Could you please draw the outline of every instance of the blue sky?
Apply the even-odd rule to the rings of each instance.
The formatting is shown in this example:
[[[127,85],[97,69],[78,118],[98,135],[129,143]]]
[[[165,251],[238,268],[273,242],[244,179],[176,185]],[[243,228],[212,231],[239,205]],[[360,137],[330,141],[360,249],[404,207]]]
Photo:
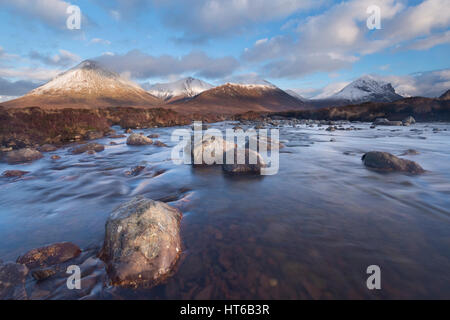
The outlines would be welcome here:
[[[334,92],[361,75],[371,74],[393,83],[396,90],[405,95],[433,95],[450,88],[450,0],[401,1],[389,0],[351,0],[347,1],[313,0],[115,0],[108,1],[88,0],[0,0],[0,96],[17,96],[85,59],[98,59],[110,68],[140,83],[172,81],[185,76],[193,76],[215,84],[242,79],[264,78],[284,89],[293,89],[308,97]],[[66,10],[69,5],[78,5],[82,15],[81,30],[68,30],[66,26],[67,15]],[[366,10],[371,4],[380,7],[381,29],[368,30],[366,22],[370,15]]]

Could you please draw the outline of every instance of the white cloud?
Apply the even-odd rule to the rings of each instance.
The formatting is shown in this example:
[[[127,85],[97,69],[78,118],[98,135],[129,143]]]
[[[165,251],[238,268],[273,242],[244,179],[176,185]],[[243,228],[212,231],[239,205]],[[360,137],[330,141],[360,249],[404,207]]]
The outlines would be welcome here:
[[[426,0],[415,6],[407,6],[406,1],[384,0],[353,0],[336,4],[318,15],[308,17],[302,20],[298,20],[297,37],[281,35],[256,43],[253,47],[243,51],[242,58],[249,63],[265,63],[261,69],[265,77],[294,78],[316,72],[332,72],[351,67],[354,62],[358,61],[362,56],[372,54],[390,48],[404,48],[427,49],[439,44],[448,43],[450,35],[449,30],[441,31],[450,27],[450,10],[446,10],[450,5],[450,0]],[[366,23],[368,16],[366,9],[372,5],[378,5],[381,9],[381,15],[382,29],[372,31],[367,28]]]
[[[67,67],[72,65],[81,61],[81,57],[77,55],[66,50],[60,49],[59,54],[51,55],[42,54],[36,51],[30,52],[29,56],[31,59],[40,61],[47,65],[56,66]]]
[[[119,73],[129,72],[132,78],[144,79],[154,77],[165,77],[173,75],[180,75],[184,73],[189,73],[197,76],[211,79],[224,77],[233,73],[239,65],[238,61],[234,58],[230,56],[217,58],[211,57],[200,51],[194,51],[186,55],[179,57],[175,57],[168,55],[156,56],[152,56],[137,50],[133,50],[123,55],[102,55],[96,59],[107,67]]]
[[[95,44],[110,45],[111,43],[111,41],[99,38],[94,38],[93,39],[92,38],[90,42],[91,44]]]
[[[66,20],[68,16],[66,12],[68,6],[72,5],[68,2],[60,0],[13,0],[15,1],[7,0],[0,0],[0,5],[12,9],[15,13],[38,19],[48,25],[62,29],[66,27]]]
[[[56,76],[64,70],[56,69],[34,68],[27,67],[25,68],[0,68],[0,77],[10,78],[23,79],[41,81],[46,81],[50,80]]]
[[[450,31],[448,31],[437,34],[421,39],[417,40],[411,44],[410,44],[408,48],[410,49],[417,50],[425,50],[433,47],[439,45],[443,44],[450,43]]]

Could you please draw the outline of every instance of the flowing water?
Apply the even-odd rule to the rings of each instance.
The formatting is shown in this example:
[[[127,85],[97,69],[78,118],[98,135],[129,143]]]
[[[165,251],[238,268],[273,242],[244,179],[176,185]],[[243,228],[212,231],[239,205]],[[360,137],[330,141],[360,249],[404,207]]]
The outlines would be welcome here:
[[[137,147],[127,146],[124,139],[102,139],[95,141],[106,145],[106,151],[93,155],[70,155],[67,148],[45,154],[45,158],[31,164],[11,166],[0,163],[0,171],[16,169],[32,172],[20,179],[0,178],[0,260],[13,260],[28,250],[54,242],[71,241],[87,251],[86,255],[94,256],[103,242],[105,220],[116,206],[138,195],[167,202],[183,211],[182,228],[183,254],[173,275],[163,284],[151,289],[121,289],[109,287],[102,276],[92,277],[94,284],[86,294],[90,298],[113,299],[253,299],[450,298],[450,130],[449,124],[420,124],[410,127],[380,127],[372,130],[367,123],[351,124],[363,130],[327,132],[322,128],[303,125],[280,127],[280,138],[286,146],[280,152],[280,171],[275,176],[226,176],[219,167],[193,168],[188,165],[174,165],[171,160],[171,149],[153,146]],[[401,156],[420,163],[427,171],[424,175],[382,174],[368,170],[362,164],[361,157],[364,152],[378,150],[400,155],[408,149],[416,149],[420,154]],[[370,265],[380,265],[382,289],[373,291],[366,289],[367,269]],[[67,298],[67,290],[51,288],[53,284],[36,298]],[[175,128],[157,128],[135,132],[160,133],[160,140],[171,146],[170,135]],[[145,170],[135,177],[125,172],[138,165],[146,166]],[[217,123],[216,128],[233,127],[231,123]],[[52,154],[61,155],[61,161],[49,160]],[[114,146],[109,146],[110,141],[119,142]],[[435,133],[432,128],[442,129]]]

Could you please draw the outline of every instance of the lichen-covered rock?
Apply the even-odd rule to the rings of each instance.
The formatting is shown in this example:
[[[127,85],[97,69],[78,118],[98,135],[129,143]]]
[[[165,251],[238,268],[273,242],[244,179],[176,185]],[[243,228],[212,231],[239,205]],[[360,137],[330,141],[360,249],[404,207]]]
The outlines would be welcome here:
[[[37,150],[29,148],[23,148],[25,149],[14,150],[7,153],[6,153],[5,157],[5,161],[9,164],[18,164],[22,163],[31,162],[42,158],[43,157],[42,153]]]
[[[53,145],[49,144],[45,144],[40,147],[37,149],[41,152],[52,152],[58,150],[56,149],[58,148]]]
[[[104,133],[103,132],[95,131],[89,131],[84,135],[84,139],[87,140],[93,140],[102,138],[104,135]]]
[[[107,271],[113,285],[129,287],[150,286],[157,284],[169,275],[176,263],[181,252],[180,223],[182,215],[180,211],[162,202],[150,200],[143,197],[138,197],[116,208],[107,221],[104,244],[99,257],[104,261],[107,267]]]
[[[203,165],[224,164],[226,157],[226,152],[233,150],[236,146],[234,142],[229,142],[220,137],[206,134],[201,141],[195,144],[192,148],[192,164],[196,166],[199,165]],[[222,160],[216,164],[216,158]]]
[[[25,299],[27,298],[26,293],[24,286],[27,275],[29,271],[25,265],[9,262],[4,264],[0,264],[0,300],[12,300]]]
[[[264,160],[258,153],[254,151],[249,149],[245,149],[245,160],[243,164],[238,163],[238,153],[235,149],[234,160],[234,164],[223,164],[222,167],[223,171],[230,174],[261,174],[261,169],[266,167]]]
[[[389,153],[385,152],[380,152],[372,151],[374,152],[369,152],[363,155],[362,158],[364,165],[369,168],[374,170],[388,172],[406,172],[414,174],[420,174],[425,172],[423,168],[418,164],[416,162],[399,158]]]
[[[25,265],[30,269],[41,267],[46,267],[67,261],[76,257],[80,255],[81,251],[79,247],[72,243],[68,242],[64,242],[62,243],[58,243],[43,247],[34,249],[28,252],[22,256],[18,258],[16,262]]]
[[[96,143],[90,143],[82,145],[70,149],[70,152],[73,154],[81,154],[87,152],[100,152],[104,151],[105,147],[103,145]]]
[[[126,142],[128,146],[129,145],[137,146],[144,145],[150,145],[154,142],[151,139],[143,135],[132,133],[128,138]]]
[[[18,178],[29,173],[28,171],[13,170],[10,170],[3,172],[2,176],[9,178]]]

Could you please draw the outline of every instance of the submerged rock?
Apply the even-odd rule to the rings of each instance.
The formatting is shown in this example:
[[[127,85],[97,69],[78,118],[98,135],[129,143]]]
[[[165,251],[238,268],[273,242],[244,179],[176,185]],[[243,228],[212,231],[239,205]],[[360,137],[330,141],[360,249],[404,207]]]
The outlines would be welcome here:
[[[22,163],[31,162],[42,158],[43,157],[42,153],[37,150],[29,148],[25,148],[25,149],[14,150],[9,152],[5,154],[5,159],[8,164],[18,164]]]
[[[136,146],[145,145],[150,145],[154,142],[151,139],[142,135],[133,133],[128,137],[127,142],[126,140],[127,145],[132,145]]]
[[[28,252],[22,256],[17,259],[17,263],[24,264],[30,269],[41,267],[46,267],[67,261],[76,257],[81,253],[81,249],[76,245],[67,241],[62,243],[58,243],[43,247],[34,249]]]
[[[238,153],[235,149],[234,158],[234,164],[223,164],[222,167],[223,171],[230,174],[261,174],[261,168],[265,168],[266,165],[262,157],[258,153],[254,151],[249,149],[245,149],[245,159],[244,164],[239,164],[237,160],[238,160]],[[251,161],[250,156],[255,157],[256,161]]]
[[[27,298],[25,289],[24,285],[25,283],[26,277],[29,271],[25,265],[9,262],[4,264],[0,264],[0,300],[10,300],[25,299]]]
[[[61,157],[57,155],[52,155],[51,158],[53,160],[57,160],[61,159]]]
[[[151,134],[147,136],[147,137],[151,139],[158,138],[160,137],[160,135],[155,133],[153,134]]]
[[[385,152],[369,152],[364,154],[362,158],[364,165],[369,168],[380,171],[389,172],[406,172],[416,174],[425,173],[424,169],[417,163],[409,160],[401,159],[389,153]]]
[[[54,269],[50,268],[47,269],[37,270],[33,272],[32,273],[33,278],[38,281],[42,281],[56,274],[56,272]]]
[[[178,259],[181,252],[180,223],[182,215],[180,211],[162,202],[150,200],[143,197],[137,197],[115,209],[107,220],[104,244],[99,257],[106,263],[108,275],[114,285],[129,287],[150,286],[157,284],[170,274]]]
[[[409,149],[407,150],[403,153],[401,154],[404,155],[416,155],[420,154],[417,150],[413,149]]]
[[[155,141],[154,145],[158,147],[168,147],[168,145],[160,141]]]
[[[140,174],[146,167],[144,166],[137,166],[133,168],[132,167],[131,171],[127,171],[126,173],[127,175],[136,176]]]
[[[96,143],[90,143],[75,147],[69,150],[72,154],[81,154],[87,152],[101,152],[105,149],[103,145]]]
[[[127,136],[123,134],[116,134],[114,135],[109,136],[109,138],[114,139],[124,138]]]
[[[9,170],[4,172],[3,172],[2,176],[9,178],[17,177],[21,177],[29,173],[28,171],[13,170]]]

